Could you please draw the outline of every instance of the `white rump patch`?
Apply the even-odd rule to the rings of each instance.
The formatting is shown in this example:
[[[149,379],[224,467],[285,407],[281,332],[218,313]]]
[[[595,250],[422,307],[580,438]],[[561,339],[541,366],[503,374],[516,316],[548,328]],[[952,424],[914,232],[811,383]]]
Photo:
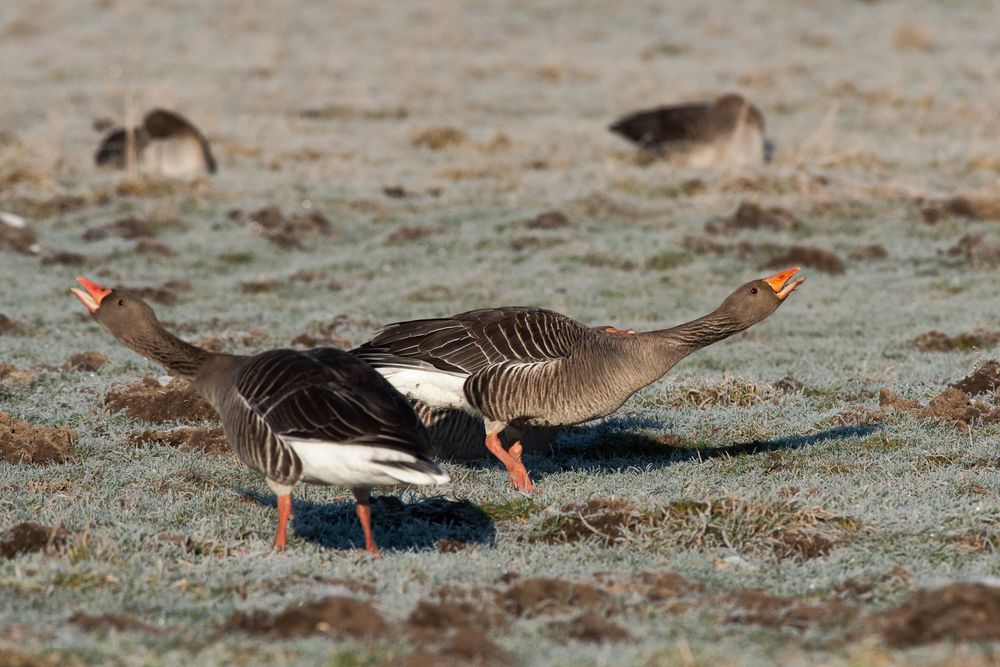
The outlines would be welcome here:
[[[299,440],[284,438],[300,458],[303,468],[303,481],[313,483],[357,487],[406,484],[426,485],[447,483],[450,479],[449,474],[433,464],[408,453],[394,449],[363,445],[352,445],[312,440]],[[415,469],[404,464],[418,464],[422,469]],[[431,465],[435,470],[427,470]],[[392,465],[398,462],[405,465]]]
[[[445,408],[461,410],[473,415],[480,414],[467,402],[464,391],[464,383],[468,376],[452,373],[416,368],[378,367],[377,369],[392,385],[398,391],[409,398],[419,400],[434,408]]]

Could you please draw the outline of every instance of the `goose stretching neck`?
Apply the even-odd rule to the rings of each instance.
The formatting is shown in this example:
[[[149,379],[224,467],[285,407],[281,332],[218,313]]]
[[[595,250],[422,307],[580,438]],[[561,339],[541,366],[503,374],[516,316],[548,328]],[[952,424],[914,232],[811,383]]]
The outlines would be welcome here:
[[[705,316],[666,330],[643,332],[612,327],[591,328],[553,311],[528,307],[506,307],[471,311],[445,318],[409,321],[387,325],[353,353],[371,364],[401,393],[434,409],[460,409],[484,420],[486,448],[505,465],[512,486],[526,492],[534,488],[521,458],[522,448],[518,441],[505,451],[497,435],[510,424],[519,428],[566,426],[602,417],[618,409],[633,393],[659,379],[684,357],[701,348],[738,333],[768,317],[806,279],[794,277],[801,269],[796,267],[745,284],[729,295],[717,309]]]
[[[241,462],[265,475],[268,485],[276,493],[279,519],[274,546],[280,550],[286,545],[286,527],[291,511],[291,488],[298,482],[347,486],[352,490],[368,553],[379,554],[371,529],[369,498],[372,485],[439,484],[449,481],[448,474],[429,458],[430,447],[426,432],[407,401],[382,376],[357,357],[332,347],[303,351],[277,349],[250,356],[213,353],[186,342],[166,331],[144,300],[126,290],[105,288],[80,276],[81,289],[70,289],[100,324],[126,346],[188,380],[218,412],[228,441]]]

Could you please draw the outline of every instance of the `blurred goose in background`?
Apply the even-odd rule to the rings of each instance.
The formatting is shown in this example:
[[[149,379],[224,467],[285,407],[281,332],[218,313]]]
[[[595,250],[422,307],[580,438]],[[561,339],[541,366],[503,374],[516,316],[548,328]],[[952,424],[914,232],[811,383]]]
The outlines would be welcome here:
[[[654,156],[665,156],[695,168],[714,169],[729,169],[760,165],[770,160],[774,145],[765,137],[765,122],[761,111],[740,95],[727,94],[712,102],[673,105],[635,112],[616,121],[609,127],[610,131],[620,135]]]
[[[681,359],[699,349],[740,332],[769,316],[805,279],[794,279],[798,266],[746,284],[732,293],[711,314],[669,329],[636,333],[609,327],[590,328],[554,311],[528,307],[506,307],[471,311],[450,317],[393,323],[379,330],[371,340],[352,352],[376,368],[404,395],[436,409],[461,410],[483,420],[486,448],[505,465],[510,482],[517,490],[530,491],[534,488],[521,458],[523,448],[518,441],[505,450],[497,435],[510,425],[520,428],[544,428],[571,425],[606,416],[619,408],[632,394],[660,378]]]
[[[147,114],[142,125],[134,128],[132,133],[133,161],[139,171],[169,178],[193,178],[217,172],[217,165],[207,140],[197,128],[181,115],[164,109],[156,109]],[[95,156],[97,166],[125,169],[128,165],[129,137],[125,128],[117,128],[110,131],[103,140]]]
[[[171,373],[189,380],[198,393],[218,411],[228,442],[243,463],[265,475],[268,486],[276,493],[279,519],[274,546],[280,550],[286,545],[286,525],[291,512],[291,488],[299,482],[350,487],[356,499],[356,509],[368,553],[379,554],[371,531],[369,498],[371,486],[407,484],[439,484],[449,482],[449,475],[429,459],[428,436],[407,401],[383,377],[357,357],[332,347],[301,351],[277,349],[250,356],[213,353],[183,341],[164,329],[151,308],[139,297],[125,290],[105,288],[82,277],[76,279],[83,288],[71,290],[99,323],[124,345],[168,369]]]

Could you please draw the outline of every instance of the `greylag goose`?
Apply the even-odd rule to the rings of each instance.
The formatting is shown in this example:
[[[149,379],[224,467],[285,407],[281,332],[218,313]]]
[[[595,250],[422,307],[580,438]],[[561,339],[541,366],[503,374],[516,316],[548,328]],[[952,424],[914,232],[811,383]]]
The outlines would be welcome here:
[[[216,172],[217,165],[207,140],[201,132],[184,117],[174,112],[162,109],[157,109],[147,113],[141,126],[133,128],[131,141],[132,159],[140,171],[170,178],[192,178]],[[115,128],[105,136],[95,156],[96,165],[123,169],[128,165],[130,145],[126,128]]]
[[[710,102],[664,106],[633,113],[614,122],[609,129],[656,156],[664,155],[690,166],[700,168],[736,168],[762,164],[770,159],[773,144],[765,138],[765,123],[761,111],[740,95],[728,94]]]
[[[428,458],[429,444],[425,430],[404,397],[362,360],[334,347],[303,351],[277,349],[250,356],[213,353],[188,343],[167,332],[145,301],[123,289],[108,289],[79,276],[76,281],[84,288],[71,290],[101,325],[124,345],[167,368],[172,373],[187,379],[219,414],[227,440],[243,464],[264,474],[277,499],[279,520],[274,546],[280,550],[286,546],[286,526],[291,510],[291,488],[298,482],[349,486],[356,499],[356,511],[364,533],[367,552],[379,554],[371,531],[369,496],[372,485],[437,484],[449,482],[449,475]]]
[[[506,427],[555,427],[575,424],[606,416],[620,407],[632,394],[660,378],[681,359],[699,349],[740,332],[769,316],[805,279],[792,279],[801,268],[796,267],[747,283],[730,294],[716,310],[702,317],[669,329],[632,334],[612,327],[590,328],[566,316],[541,308],[509,307],[475,310],[450,317],[393,323],[379,330],[371,340],[352,352],[376,368],[404,395],[434,408],[461,409],[484,420],[486,448],[504,464],[513,487],[528,492],[534,487],[521,460],[522,446],[516,442],[506,451],[497,436]]]

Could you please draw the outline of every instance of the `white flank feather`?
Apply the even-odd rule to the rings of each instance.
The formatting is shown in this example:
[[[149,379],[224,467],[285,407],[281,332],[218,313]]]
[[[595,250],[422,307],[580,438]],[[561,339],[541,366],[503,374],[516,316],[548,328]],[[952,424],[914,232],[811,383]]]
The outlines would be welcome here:
[[[450,479],[448,473],[431,463],[406,452],[395,449],[362,445],[339,444],[323,441],[285,439],[302,461],[304,482],[355,487],[407,484],[427,485],[447,483]],[[417,469],[392,463],[413,464],[419,463],[424,470]],[[434,466],[435,471],[425,470],[429,466]]]

